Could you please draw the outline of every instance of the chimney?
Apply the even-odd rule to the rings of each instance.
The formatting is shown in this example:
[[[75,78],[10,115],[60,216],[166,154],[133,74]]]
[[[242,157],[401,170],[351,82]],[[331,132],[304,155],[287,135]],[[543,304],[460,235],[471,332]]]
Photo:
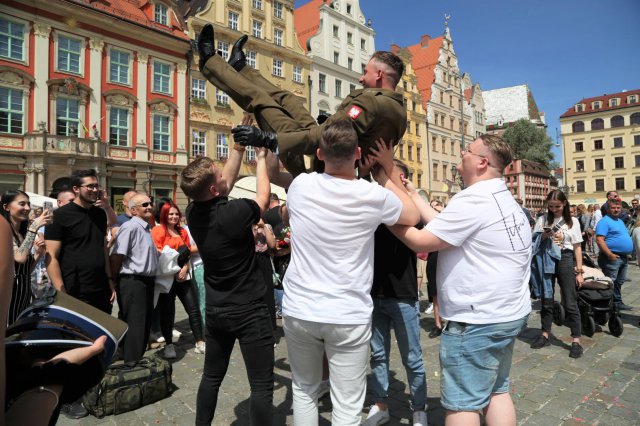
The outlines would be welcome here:
[[[393,43],[392,43],[390,47],[393,54],[397,55],[401,48],[397,44]]]
[[[421,41],[421,47],[423,48],[427,47],[428,43],[429,43],[430,37],[428,34],[426,34],[422,36]]]

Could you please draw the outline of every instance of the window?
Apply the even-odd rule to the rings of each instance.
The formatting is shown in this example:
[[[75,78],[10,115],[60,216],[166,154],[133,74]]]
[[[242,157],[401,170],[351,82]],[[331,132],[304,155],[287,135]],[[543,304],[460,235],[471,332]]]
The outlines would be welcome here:
[[[283,46],[283,31],[280,29],[276,29],[278,28],[274,29],[274,44],[278,46]]]
[[[334,64],[338,64],[339,62],[339,56],[340,58],[339,52],[334,52],[333,56],[333,60]]]
[[[600,101],[596,101],[594,102],[593,103],[593,109],[597,109],[601,108],[601,103]]]
[[[82,45],[82,41],[78,39],[75,39],[60,35],[58,38],[58,70],[71,73],[80,74],[80,65]]]
[[[338,38],[339,38],[339,27],[337,25],[333,25],[333,37]]]
[[[227,134],[221,133],[217,133],[216,138],[217,143],[216,148],[217,159],[224,159],[228,158],[228,154],[229,150],[227,140]]]
[[[411,134],[412,133],[411,126],[411,122],[408,120],[407,119],[406,130],[407,134]]]
[[[640,189],[640,176],[636,176],[635,179],[635,189]]]
[[[129,53],[121,51],[115,49],[111,49],[110,54],[110,76],[109,78],[111,82],[123,84],[129,84],[129,71],[130,67],[129,65],[131,56]]]
[[[228,27],[233,30],[238,30],[239,28],[239,14],[230,11],[228,14]]]
[[[250,146],[247,146],[246,149],[246,162],[249,162],[256,161],[256,153],[254,147]]]
[[[604,179],[595,179],[595,187],[597,192],[605,191],[604,190]]]
[[[640,135],[634,135],[634,146],[639,146],[640,144]]]
[[[167,6],[157,3],[155,5],[154,18],[155,22],[159,23],[159,24],[167,26],[167,14],[168,10]]]
[[[601,140],[594,140],[594,150],[602,150],[603,148],[603,141]]]
[[[275,18],[282,19],[283,17],[283,3],[276,1],[275,1],[273,5],[274,15]]]
[[[361,73],[364,74],[365,70],[366,64],[362,63],[361,64]]]
[[[247,65],[254,69],[258,69],[257,66],[257,53],[254,51],[246,51],[246,57]]]
[[[623,191],[625,188],[625,178],[623,177],[616,177],[615,180],[615,187],[616,191]]]
[[[298,83],[302,83],[302,67],[300,66],[294,65],[293,68],[293,81]]]
[[[153,149],[155,150],[169,152],[169,137],[170,139],[169,123],[170,121],[168,116],[154,115],[153,118]]]
[[[619,127],[623,127],[624,125],[624,119],[622,116],[618,115],[611,118],[611,127],[614,128]]]
[[[319,92],[324,93],[326,93],[326,75],[322,74],[319,74],[319,86],[318,88]]]
[[[581,193],[581,192],[585,192],[585,181],[583,180],[577,180],[576,183],[576,192]]]
[[[432,172],[432,178],[434,181],[438,181],[438,165],[437,163],[433,163]]]
[[[272,73],[274,76],[281,77],[283,76],[283,71],[282,69],[283,65],[283,61],[279,59],[273,59],[273,69]]]
[[[448,166],[445,164],[443,164],[442,167],[442,176],[443,180],[447,179],[448,171]]]
[[[624,168],[624,157],[620,156],[618,157],[614,157],[614,166],[616,169],[623,168]]]
[[[583,104],[576,104],[575,107],[575,111],[578,112],[583,112]]]
[[[579,132],[583,132],[584,130],[584,122],[580,121],[579,121],[572,123],[572,130],[574,133]]]
[[[257,38],[262,38],[262,22],[257,20],[253,20],[253,36]]]
[[[198,78],[192,78],[192,89],[191,91],[192,99],[205,99],[206,97],[206,81]]]
[[[636,113],[631,114],[630,119],[630,124],[633,125],[635,124],[636,125],[640,124],[640,112],[636,112]]]
[[[604,160],[602,159],[595,159],[594,164],[594,169],[597,170],[604,170]]]
[[[416,147],[416,153],[417,161],[420,162],[421,162],[422,158],[421,157],[421,147],[422,146],[418,145]],[[416,134],[418,134],[418,131],[417,131],[419,127],[420,126],[416,125]]]
[[[351,92],[355,90],[356,90],[356,86],[354,84],[350,84],[349,88],[350,92]]]
[[[636,103],[638,99],[636,95],[630,95],[628,98],[628,103],[631,104]]]
[[[618,106],[618,99],[616,98],[614,98],[610,100],[610,105],[611,107],[615,107]]]
[[[441,143],[441,150],[443,154],[446,154],[446,141],[443,139]]]
[[[58,98],[56,101],[56,134],[66,136],[78,136],[79,114],[79,101],[77,100],[62,98]]]
[[[109,113],[110,117],[109,132],[109,144],[117,146],[128,146],[128,135],[129,131],[128,118],[129,111],[127,109],[111,107]]]
[[[253,8],[255,9],[262,10],[262,0],[253,0],[252,3]]]
[[[226,61],[228,60],[229,56],[229,43],[221,41],[218,41],[218,45],[217,50],[221,57]]]
[[[431,150],[434,152],[437,152],[437,139],[434,135],[432,138]]]
[[[584,171],[584,160],[580,160],[576,161],[576,170],[579,171]]]
[[[415,128],[416,132],[416,136],[420,136],[420,124],[418,123],[417,122]],[[414,105],[415,107],[415,102]]]
[[[216,89],[216,105],[224,107],[229,105],[229,98],[227,94],[223,91],[217,88]]]
[[[597,118],[591,121],[591,130],[599,130],[604,129],[604,120],[600,118]]]
[[[192,135],[192,157],[206,156],[206,131],[199,131],[193,130]]]
[[[352,6],[351,4],[347,4],[346,10],[348,15],[352,15]]]
[[[23,101],[23,94],[21,90],[11,89],[3,87],[0,87],[0,133],[19,134],[23,134],[23,120],[24,116]]]
[[[348,58],[348,68],[349,70],[353,70],[353,60],[352,58]]]
[[[3,19],[0,19],[0,57],[13,60],[21,61],[25,61],[24,42],[25,25],[23,24]]]
[[[613,140],[613,147],[615,148],[619,148],[623,147],[623,138],[621,137],[614,137]]]
[[[153,66],[153,91],[159,93],[170,94],[170,73],[171,75],[170,65],[156,61],[154,61]]]
[[[366,49],[366,40],[363,38],[361,38],[360,43],[361,49]]]
[[[634,157],[635,163],[635,167],[640,167],[640,155],[635,155]]]
[[[353,34],[351,32],[347,32],[347,43],[350,45],[354,44],[353,43]]]

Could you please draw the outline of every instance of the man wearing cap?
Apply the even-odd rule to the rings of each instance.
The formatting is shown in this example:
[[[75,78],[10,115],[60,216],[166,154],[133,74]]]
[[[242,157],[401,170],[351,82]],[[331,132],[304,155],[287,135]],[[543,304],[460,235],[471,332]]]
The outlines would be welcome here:
[[[136,194],[129,201],[127,207],[131,214],[131,218],[122,225],[115,241],[110,259],[112,274],[116,282],[118,304],[121,314],[121,319],[130,325],[123,344],[124,363],[134,363],[142,358],[144,354],[149,335],[153,307],[154,279],[158,263],[158,253],[150,233],[149,221],[153,214],[153,206],[148,196],[143,194]]]

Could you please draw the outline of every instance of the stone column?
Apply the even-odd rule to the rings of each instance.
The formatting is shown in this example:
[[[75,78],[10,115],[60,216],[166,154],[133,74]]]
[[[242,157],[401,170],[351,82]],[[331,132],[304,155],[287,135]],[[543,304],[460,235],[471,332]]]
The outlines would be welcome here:
[[[40,121],[50,122],[47,116],[48,106],[48,88],[47,84],[49,67],[49,40],[51,29],[49,25],[39,22],[34,22],[34,29],[35,38],[34,49],[34,76],[35,80],[34,87],[34,122],[36,126]]]
[[[34,169],[38,176],[37,190],[36,193],[42,195],[46,195],[45,192],[46,190],[45,185],[46,169],[43,167],[37,167]]]
[[[136,126],[137,130],[137,140],[134,142],[137,149],[137,157],[138,161],[148,161],[148,152],[146,149],[148,145],[147,124],[147,97],[148,83],[147,79],[148,73],[148,53],[139,51],[137,55],[138,68],[137,73],[137,99],[138,113]],[[144,152],[138,151],[139,149],[144,147]]]
[[[178,106],[177,115],[177,141],[176,164],[186,166],[187,162],[187,133],[186,135],[188,120],[186,104],[187,100],[186,86],[187,70],[187,66],[183,63],[179,63],[177,66],[177,102]]]
[[[89,112],[89,116],[85,124],[91,133],[91,128],[94,123],[99,123],[96,125],[100,125],[99,121],[101,117],[101,113],[100,108],[101,104],[102,82],[102,56],[104,45],[104,41],[101,39],[91,39],[89,43],[90,45],[90,86],[92,90],[90,97]],[[91,137],[93,135],[89,134],[84,136],[87,138]]]
[[[35,189],[35,168],[28,166],[24,166],[23,170],[25,174],[25,191],[28,192],[36,192]]]

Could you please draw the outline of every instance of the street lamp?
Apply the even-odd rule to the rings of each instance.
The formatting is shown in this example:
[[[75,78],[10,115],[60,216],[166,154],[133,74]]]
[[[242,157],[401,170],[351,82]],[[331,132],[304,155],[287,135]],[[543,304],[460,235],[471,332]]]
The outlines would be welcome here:
[[[453,187],[456,183],[457,184],[462,188],[462,184],[457,182],[457,176],[458,172],[455,164],[452,164],[450,168],[452,179],[450,180],[445,178],[445,182],[447,183],[448,190],[447,192],[449,200],[453,194]]]

